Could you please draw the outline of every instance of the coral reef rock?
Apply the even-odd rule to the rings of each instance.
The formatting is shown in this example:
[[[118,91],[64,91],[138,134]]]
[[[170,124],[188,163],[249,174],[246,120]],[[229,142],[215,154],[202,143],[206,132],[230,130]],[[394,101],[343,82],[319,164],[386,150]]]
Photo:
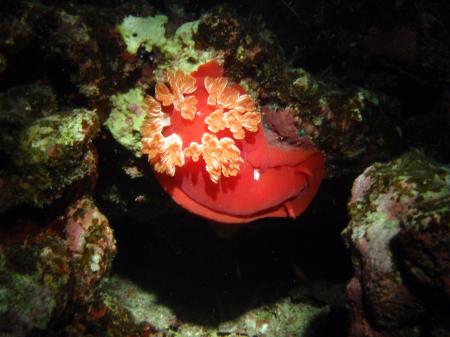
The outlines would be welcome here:
[[[72,204],[60,215],[46,223],[39,223],[24,216],[18,221],[9,221],[4,219],[0,231],[0,337],[15,337],[39,335],[51,327],[55,327],[55,323],[64,321],[76,307],[86,305],[93,297],[98,286],[110,269],[112,261],[116,253],[115,241],[108,221],[89,197],[83,197]]]
[[[51,203],[62,196],[67,189],[86,178],[88,185],[93,185],[92,180],[95,180],[97,164],[96,152],[92,145],[92,141],[99,129],[99,121],[95,112],[87,109],[72,109],[37,119],[20,129],[15,140],[15,152],[10,155],[11,160],[4,171],[0,173],[0,211],[4,211],[14,206],[23,204],[31,206],[42,207]],[[8,145],[0,149],[7,153]]]
[[[355,274],[346,287],[351,313],[351,336],[381,336],[385,337],[398,336],[423,336],[425,332],[433,336],[448,336],[450,329],[448,318],[450,314],[450,282],[450,237],[449,233],[450,213],[450,169],[428,158],[422,152],[412,151],[387,164],[375,164],[366,169],[354,182],[349,208],[351,220],[343,234],[351,250]]]

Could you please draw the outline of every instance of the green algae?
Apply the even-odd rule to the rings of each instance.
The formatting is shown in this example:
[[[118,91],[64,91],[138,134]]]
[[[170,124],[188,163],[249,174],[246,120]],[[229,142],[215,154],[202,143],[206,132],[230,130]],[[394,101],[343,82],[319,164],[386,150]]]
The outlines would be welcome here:
[[[98,122],[97,117],[94,111],[83,109],[74,109],[69,115],[59,114],[39,119],[32,124],[22,132],[20,136],[19,147],[14,158],[16,165],[20,166],[27,165],[46,165],[62,159],[67,156],[70,159],[70,154],[74,154],[80,150],[78,148],[86,143],[86,140],[91,138],[96,131]]]
[[[200,65],[212,59],[214,54],[211,50],[205,50],[197,49],[194,37],[197,34],[198,30],[199,21],[194,21],[190,22],[187,22],[178,27],[173,37],[167,39],[167,43],[161,47],[161,50],[166,56],[168,60],[158,68],[162,70],[172,69],[174,63],[176,68],[189,73],[195,71],[198,67]]]
[[[449,209],[441,206],[434,208],[422,207],[426,204],[435,204],[440,205],[440,200],[447,198],[450,193],[450,168],[440,164],[427,157],[420,151],[414,150],[387,164],[376,163],[365,171],[354,184],[358,186],[366,185],[366,189],[362,195],[349,203],[349,209],[352,220],[347,228],[343,231],[344,236],[350,235],[353,241],[363,237],[367,235],[367,229],[377,223],[388,230],[399,230],[401,226],[407,226],[411,228],[426,226],[427,218],[437,217],[441,214],[445,214]],[[416,217],[417,221],[404,221],[409,217]]]
[[[7,317],[15,323],[11,331],[29,331],[37,329],[44,330],[54,317],[58,306],[65,296],[62,290],[68,283],[69,277],[61,272],[67,269],[67,261],[61,254],[63,250],[60,242],[57,240],[53,242],[43,243],[33,247],[24,247],[4,248],[0,253],[0,317]],[[21,261],[23,256],[29,256],[24,260],[27,265],[31,264],[31,268],[24,270],[14,264]]]
[[[30,298],[34,294],[40,293],[41,296],[45,296],[46,291],[37,284],[37,277],[31,277],[27,275],[15,274],[8,274],[7,279],[0,283],[0,316],[5,317],[9,316],[12,308],[17,312],[28,317],[36,316],[34,327],[40,329],[45,329],[51,319],[53,311],[56,305],[55,300],[49,297],[45,298],[34,297],[32,302]],[[41,312],[37,315],[35,315],[35,306],[37,301],[46,305],[41,307],[46,309]],[[6,271],[0,264],[0,272],[6,273]]]
[[[168,22],[167,16],[162,15],[142,17],[126,16],[117,28],[123,39],[127,47],[127,51],[132,54],[136,54],[139,47],[143,47],[147,51],[151,51],[156,50],[163,55],[160,62],[157,64],[156,75],[157,79],[162,80],[165,70],[170,69],[179,69],[188,72],[192,72],[200,65],[210,60],[213,56],[212,50],[204,50],[196,48],[195,37],[198,31],[199,21],[195,21],[187,22],[179,26],[173,35],[167,37],[165,27]]]
[[[144,105],[144,91],[139,88],[134,88],[125,93],[120,93],[115,95],[110,98],[112,105],[111,113],[105,123],[105,125],[111,133],[116,141],[129,150],[140,156],[141,144],[141,139],[140,128],[146,116]]]
[[[310,303],[305,292],[301,299],[292,299],[296,296],[288,296],[280,299],[273,303],[254,307],[232,319],[214,324],[197,324],[192,322],[184,321],[178,316],[179,312],[159,301],[158,296],[147,289],[143,289],[136,284],[119,276],[114,276],[106,283],[101,295],[104,304],[111,309],[112,315],[123,306],[137,325],[149,325],[160,331],[164,331],[166,337],[185,337],[206,336],[210,337],[229,336],[252,336],[283,337],[294,336],[301,337],[310,335],[314,320],[327,315],[330,311],[330,306],[326,304],[319,305]]]
[[[126,16],[118,26],[118,30],[126,44],[128,53],[135,54],[140,46],[145,47],[147,51],[152,51],[155,46],[159,47],[166,42],[165,33],[165,26],[168,20],[167,16],[161,15],[154,16],[142,17]]]
[[[302,68],[295,68],[291,70],[292,75],[296,77],[292,82],[291,86],[289,88],[289,92],[292,97],[297,98],[307,98],[312,97],[318,94],[319,88],[319,84],[313,77],[309,72]]]
[[[40,207],[48,204],[62,195],[64,189],[96,170],[96,156],[90,145],[99,128],[99,121],[95,112],[87,109],[75,109],[65,113],[55,114],[38,119],[20,131],[16,151],[12,157],[11,167],[3,177],[10,189],[9,193],[15,195],[15,204],[23,203]]]

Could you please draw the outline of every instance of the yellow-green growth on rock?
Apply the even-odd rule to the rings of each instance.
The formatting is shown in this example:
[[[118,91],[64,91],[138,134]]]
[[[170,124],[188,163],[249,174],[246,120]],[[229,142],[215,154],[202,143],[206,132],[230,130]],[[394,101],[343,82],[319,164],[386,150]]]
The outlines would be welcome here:
[[[141,44],[148,51],[152,50],[154,46],[160,46],[166,42],[165,33],[165,27],[164,27],[168,20],[166,16],[162,15],[155,15],[157,16],[140,17],[128,16],[124,18],[122,22],[118,27],[118,29],[124,40],[127,46],[127,51],[132,54],[135,54]]]
[[[195,34],[197,33],[199,21],[195,21],[187,22],[178,27],[174,35],[166,37],[165,32],[165,26],[168,21],[167,17],[162,15],[140,17],[126,16],[118,27],[118,29],[127,47],[127,51],[132,54],[135,54],[140,46],[144,47],[147,51],[153,51],[156,47],[163,56],[156,66],[155,75],[158,80],[163,80],[164,70],[171,69],[179,69],[189,73],[193,71],[200,65],[207,62],[214,57],[212,50],[200,50],[195,47]]]
[[[140,157],[141,141],[140,128],[145,118],[146,114],[144,108],[144,93],[142,89],[138,88],[133,88],[127,92],[114,95],[110,98],[112,105],[112,110],[105,124],[113,136],[116,141],[126,148],[136,153]]]

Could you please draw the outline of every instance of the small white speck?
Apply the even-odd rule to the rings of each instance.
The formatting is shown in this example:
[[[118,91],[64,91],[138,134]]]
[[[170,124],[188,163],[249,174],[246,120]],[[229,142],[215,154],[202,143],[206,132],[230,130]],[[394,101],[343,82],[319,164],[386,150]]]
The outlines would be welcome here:
[[[269,327],[269,324],[266,323],[262,325],[260,329],[260,332],[264,334],[265,333],[266,333]]]
[[[260,178],[260,171],[256,169],[253,171],[253,176],[254,180],[258,181]]]
[[[100,269],[100,264],[101,256],[97,254],[96,254],[92,256],[91,259],[90,267],[92,272],[98,272]]]

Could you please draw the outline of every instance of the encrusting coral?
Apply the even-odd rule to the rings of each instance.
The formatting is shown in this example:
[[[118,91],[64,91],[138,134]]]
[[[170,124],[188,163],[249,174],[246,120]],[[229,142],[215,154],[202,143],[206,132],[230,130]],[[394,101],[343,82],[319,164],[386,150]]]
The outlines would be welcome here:
[[[196,72],[189,74],[179,70],[166,73],[166,82],[158,82],[155,87],[155,97],[147,96],[145,100],[147,115],[141,129],[142,139],[142,153],[146,154],[164,189],[180,204],[192,212],[220,222],[233,223],[245,222],[264,217],[297,216],[305,209],[315,194],[323,175],[324,158],[322,154],[309,143],[301,147],[280,147],[268,143],[261,125],[261,115],[253,98],[240,87],[222,76],[223,70],[215,60],[200,66]]]

